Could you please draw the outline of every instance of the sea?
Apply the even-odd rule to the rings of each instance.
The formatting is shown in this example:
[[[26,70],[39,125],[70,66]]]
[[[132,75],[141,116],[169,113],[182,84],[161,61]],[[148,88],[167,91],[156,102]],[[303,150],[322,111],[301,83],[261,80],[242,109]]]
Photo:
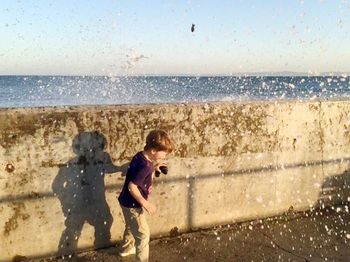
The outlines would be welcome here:
[[[112,76],[0,76],[0,108],[41,107],[84,105],[104,105],[177,103],[230,101],[235,102],[247,101],[306,100],[318,100],[344,98],[350,97],[350,77],[346,75],[340,76],[209,76],[205,77],[183,76],[126,76],[120,77]]]

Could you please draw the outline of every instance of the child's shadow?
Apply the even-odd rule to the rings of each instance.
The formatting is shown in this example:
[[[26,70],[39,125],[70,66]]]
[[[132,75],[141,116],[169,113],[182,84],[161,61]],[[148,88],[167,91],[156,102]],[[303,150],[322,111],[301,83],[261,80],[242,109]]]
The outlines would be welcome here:
[[[110,210],[105,198],[105,187],[104,178],[106,173],[123,172],[126,166],[118,167],[113,164],[109,154],[104,151],[106,144],[106,139],[100,132],[83,132],[79,134],[74,138],[72,146],[74,152],[77,156],[61,166],[57,176],[54,180],[52,185],[52,189],[55,195],[60,200],[65,219],[65,229],[62,233],[58,248],[59,255],[68,254],[72,254],[76,250],[78,241],[85,221],[95,228],[95,239],[94,244],[95,248],[107,247],[111,245],[110,238],[110,230],[113,220]]]

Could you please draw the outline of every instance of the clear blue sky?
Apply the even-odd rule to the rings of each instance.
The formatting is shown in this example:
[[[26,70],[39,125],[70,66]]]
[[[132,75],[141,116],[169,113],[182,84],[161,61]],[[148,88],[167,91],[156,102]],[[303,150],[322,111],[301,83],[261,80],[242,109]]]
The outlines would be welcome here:
[[[266,72],[296,71],[301,72],[350,72],[350,0],[219,0],[215,1],[199,0],[140,1],[128,0],[2,0],[0,8],[0,74],[37,74],[92,75],[147,74],[157,75],[192,74],[197,75]],[[195,33],[190,32],[191,23],[195,23]]]

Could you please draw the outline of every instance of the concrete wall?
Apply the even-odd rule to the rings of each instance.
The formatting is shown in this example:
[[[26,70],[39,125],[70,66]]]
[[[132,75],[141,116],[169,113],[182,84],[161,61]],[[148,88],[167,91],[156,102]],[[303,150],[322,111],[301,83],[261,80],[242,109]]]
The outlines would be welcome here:
[[[126,106],[108,106],[23,109],[1,109],[0,115],[0,261],[9,261],[17,255],[35,257],[57,254],[61,242],[60,253],[75,249],[72,238],[78,239],[78,249],[107,245],[109,231],[113,242],[121,239],[124,225],[116,197],[120,191],[124,179],[121,172],[135,152],[142,150],[145,137],[151,129],[160,128],[167,130],[175,141],[176,149],[169,159],[169,174],[156,179],[151,199],[158,208],[158,213],[148,219],[153,236],[166,235],[176,227],[181,231],[281,214],[291,209],[299,211],[322,205],[330,205],[348,200],[348,174],[350,155],[350,101],[300,102],[284,102],[224,103]],[[99,147],[106,138],[106,148]],[[70,239],[64,240],[70,234]]]

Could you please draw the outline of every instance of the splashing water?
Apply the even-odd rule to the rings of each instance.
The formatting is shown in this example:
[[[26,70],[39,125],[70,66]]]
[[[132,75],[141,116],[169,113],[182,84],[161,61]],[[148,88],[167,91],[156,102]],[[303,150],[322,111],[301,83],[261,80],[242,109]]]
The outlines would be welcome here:
[[[280,77],[261,76],[233,77],[113,77],[100,76],[96,77],[88,76],[0,76],[0,107],[37,107],[44,106],[77,105],[120,104],[137,104],[191,102],[231,101],[282,100],[290,99],[307,100],[341,98],[350,97],[350,77],[346,76]]]

